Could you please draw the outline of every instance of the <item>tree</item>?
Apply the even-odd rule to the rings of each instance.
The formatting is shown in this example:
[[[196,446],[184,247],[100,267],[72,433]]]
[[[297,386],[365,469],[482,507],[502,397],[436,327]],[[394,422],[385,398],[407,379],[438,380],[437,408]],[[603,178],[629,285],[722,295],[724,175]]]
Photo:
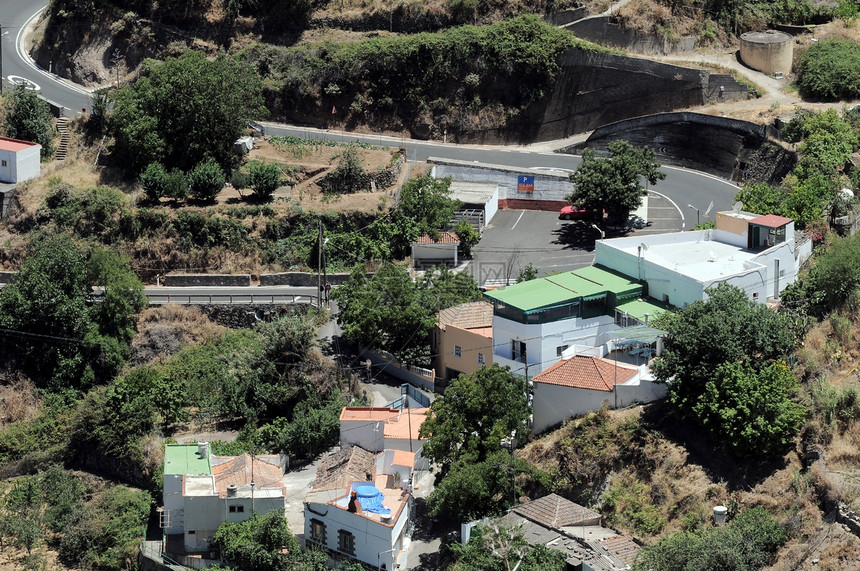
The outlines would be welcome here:
[[[418,226],[419,234],[427,233],[434,235],[449,226],[453,214],[461,205],[460,201],[451,198],[449,189],[451,181],[449,178],[435,179],[428,175],[424,175],[410,180],[403,185],[400,196],[400,202],[398,208],[404,216],[413,220]]]
[[[114,93],[114,111],[111,116],[110,127],[115,139],[115,152],[128,170],[138,174],[151,162],[161,162],[167,169],[178,168],[186,172],[209,156],[228,171],[233,159],[233,144],[250,120],[264,113],[260,79],[248,65],[230,56],[222,55],[210,62],[202,52],[190,50],[175,58],[169,58],[164,61],[145,60],[139,79],[131,86],[122,87]]]
[[[465,547],[458,543],[453,548],[459,557],[452,571],[563,571],[566,567],[564,553],[540,543],[530,547],[523,535],[522,530],[516,527],[507,527],[494,522],[487,525],[478,525],[472,537]]]
[[[529,262],[528,264],[521,269],[516,279],[516,283],[519,283],[533,280],[537,278],[538,270],[533,263]]]
[[[361,164],[357,149],[354,145],[350,144],[340,153],[338,165],[326,178],[326,188],[329,192],[346,194],[347,193],[353,193],[360,190],[365,178],[365,172]]]
[[[465,220],[461,220],[456,227],[456,233],[460,241],[460,245],[464,257],[471,257],[472,248],[480,242],[480,235],[469,222]]]
[[[798,85],[800,94],[805,98],[824,100],[847,100],[856,99],[860,93],[860,76],[857,72],[860,67],[860,47],[854,41],[838,39],[826,39],[811,45],[803,54],[798,65]]]
[[[128,345],[134,326],[133,315],[143,306],[142,285],[130,270],[128,259],[99,248],[93,249],[88,255],[76,247],[67,234],[38,239],[32,243],[27,258],[14,283],[7,285],[0,294],[0,326],[7,330],[4,335],[9,347],[19,347],[26,365],[40,381],[54,390],[88,386],[99,378],[104,382],[115,375],[128,352]],[[91,303],[93,285],[105,288],[104,303]]]
[[[28,87],[23,83],[19,83],[12,89],[10,107],[6,119],[7,135],[12,138],[35,142],[42,146],[40,153],[42,158],[50,156],[53,152],[53,145],[52,140],[54,131],[52,126],[50,108],[47,102],[40,98],[36,92]]]
[[[703,425],[716,439],[721,436],[720,429],[706,425],[696,412],[708,390],[708,383],[713,381],[714,372],[724,363],[745,365],[755,371],[761,371],[793,350],[797,341],[794,324],[789,317],[748,299],[743,291],[727,284],[722,283],[708,291],[708,299],[691,304],[676,314],[654,325],[667,330],[664,353],[653,362],[652,369],[659,380],[668,381],[668,401],[679,416]],[[739,406],[756,407],[754,402],[742,402]]]
[[[809,273],[787,289],[783,296],[787,304],[794,308],[803,309],[814,316],[822,316],[847,305],[852,306],[857,304],[857,291],[860,286],[860,234],[842,238],[836,235],[828,248],[814,258],[814,264]]]
[[[281,169],[275,163],[265,163],[258,161],[254,161],[249,166],[249,184],[255,195],[261,198],[269,198],[273,193],[281,184]]]
[[[157,202],[162,196],[168,196],[169,176],[168,172],[162,164],[158,162],[154,162],[149,164],[140,175],[139,181],[148,199]]]
[[[190,196],[202,201],[212,201],[224,187],[226,180],[224,172],[219,164],[212,157],[208,157],[193,167],[188,176]]]
[[[783,450],[792,443],[804,419],[806,410],[802,405],[792,402],[798,387],[798,382],[784,362],[775,362],[757,372],[747,364],[725,363],[717,368],[712,379],[707,382],[703,393],[693,408],[693,413],[701,424],[731,453],[739,456],[766,453]]]
[[[441,309],[469,301],[480,299],[480,292],[473,278],[466,274],[455,274],[446,268],[436,272],[429,272],[416,284],[402,266],[386,263],[371,277],[365,277],[363,266],[357,266],[346,283],[334,291],[332,295],[339,305],[338,322],[344,330],[344,336],[352,343],[370,349],[382,349],[395,355],[398,359],[420,365],[429,364],[429,336],[436,321],[436,315]]]
[[[661,166],[655,159],[655,152],[647,147],[636,148],[626,141],[613,141],[608,146],[610,156],[606,158],[598,158],[592,149],[587,149],[583,152],[581,165],[570,176],[570,180],[575,186],[575,190],[564,199],[598,212],[605,211],[611,219],[626,220],[630,212],[641,206],[643,193],[642,178],[652,185],[665,178],[666,174],[657,170]]]
[[[428,439],[424,446],[424,456],[433,462],[441,465],[441,477],[445,476],[454,464],[460,461],[475,463],[483,462],[500,449],[503,440],[511,437],[514,432],[523,429],[529,412],[524,381],[513,376],[509,368],[495,364],[490,367],[482,367],[471,375],[461,375],[450,384],[443,395],[438,397],[432,404],[429,416],[420,429],[420,437]]]

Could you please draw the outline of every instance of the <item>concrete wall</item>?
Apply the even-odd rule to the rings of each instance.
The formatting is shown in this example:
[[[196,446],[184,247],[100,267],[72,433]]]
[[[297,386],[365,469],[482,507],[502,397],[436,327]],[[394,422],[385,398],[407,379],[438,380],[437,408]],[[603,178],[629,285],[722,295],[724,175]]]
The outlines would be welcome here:
[[[384,449],[384,421],[378,421],[360,420],[348,421],[341,420],[340,425],[340,442],[342,446],[352,445],[356,445],[368,451],[377,452]]]
[[[482,365],[491,366],[493,362],[493,339],[472,331],[446,324],[444,331],[437,326],[434,331],[434,348],[433,353],[437,355],[434,365],[439,377],[447,377],[447,367],[461,373],[470,374],[478,370]],[[454,346],[461,347],[461,356],[455,356]],[[483,363],[479,362],[478,354],[483,355]]]
[[[167,287],[211,286],[232,287],[243,287],[251,285],[251,278],[250,274],[239,274],[235,275],[219,274],[176,274],[173,273],[165,275],[162,279],[163,285]]]
[[[13,162],[13,178],[12,182],[22,182],[40,176],[41,145],[35,145],[17,152],[15,160]]]
[[[568,24],[581,20],[589,15],[589,9],[585,6],[581,6],[576,8],[563,10],[549,15],[544,18],[549,24],[556,26],[565,26]]]
[[[318,283],[317,273],[305,272],[282,272],[284,273],[266,274],[261,274],[259,280],[260,286],[277,286],[284,285],[300,287],[316,287]],[[326,274],[325,281],[333,285],[341,285],[349,279],[350,274],[346,273],[339,273],[335,274]],[[374,273],[368,273],[366,277],[371,278]]]
[[[695,47],[695,37],[683,38],[674,42],[667,39],[664,35],[652,34],[641,34],[632,29],[624,28],[614,22],[613,17],[609,16],[597,16],[577,21],[565,27],[578,37],[605,46],[614,47],[645,54],[658,54],[663,55],[674,52],[691,52]]]
[[[766,74],[782,73],[787,74],[791,72],[793,57],[793,38],[787,34],[770,30],[766,32],[749,32],[741,35],[740,42],[740,56],[743,62],[750,67]]]
[[[609,408],[620,408],[637,403],[647,403],[665,397],[667,385],[640,379],[637,375],[635,379],[616,387],[617,392],[580,389],[538,382],[533,385],[533,433],[538,434],[563,422],[565,419],[599,409],[603,406],[604,402],[608,403]]]
[[[573,146],[562,150],[570,153],[579,154],[583,148],[606,149],[611,141],[623,139],[636,146],[647,146],[655,150],[658,162],[700,170],[726,178],[732,178],[739,166],[738,157],[747,149],[758,149],[766,143],[767,135],[764,126],[739,120],[689,112],[680,112],[651,115],[604,125],[596,129],[584,144]],[[761,175],[766,179],[783,175],[782,170],[775,167],[782,162],[779,156],[770,160],[774,167],[771,175]],[[774,152],[778,155],[793,155],[790,151],[780,149]]]
[[[393,359],[385,356],[362,349],[360,353],[363,359],[369,359],[374,367],[380,368],[387,373],[407,383],[427,391],[433,392],[435,389],[435,372],[433,372],[432,378],[416,374],[411,372],[405,368],[401,368],[400,363]]]

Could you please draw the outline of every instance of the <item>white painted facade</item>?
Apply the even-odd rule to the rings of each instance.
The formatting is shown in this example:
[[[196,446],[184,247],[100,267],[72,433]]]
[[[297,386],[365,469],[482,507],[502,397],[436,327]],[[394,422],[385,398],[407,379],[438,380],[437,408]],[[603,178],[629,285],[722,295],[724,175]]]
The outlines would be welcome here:
[[[566,419],[600,409],[605,402],[611,408],[619,408],[638,403],[647,403],[664,397],[666,393],[666,383],[656,383],[645,365],[642,365],[638,374],[624,383],[616,386],[614,391],[604,391],[570,387],[553,384],[537,382],[533,383],[533,422],[532,433],[538,434],[561,423]]]
[[[458,264],[458,253],[459,243],[454,244],[448,243],[438,243],[434,244],[411,244],[411,254],[414,264],[418,265],[424,260],[445,260],[455,266]]]
[[[41,144],[0,137],[0,182],[11,183],[22,182],[40,176],[40,162]]]
[[[571,347],[575,345],[594,347],[606,343],[610,338],[604,333],[617,328],[612,317],[604,315],[586,319],[573,318],[539,324],[525,324],[496,315],[493,316],[493,362],[502,366],[508,365],[516,376],[526,376],[525,363],[519,358],[513,358],[512,341],[525,343],[529,377],[536,375],[561,359],[558,349],[565,346]]]

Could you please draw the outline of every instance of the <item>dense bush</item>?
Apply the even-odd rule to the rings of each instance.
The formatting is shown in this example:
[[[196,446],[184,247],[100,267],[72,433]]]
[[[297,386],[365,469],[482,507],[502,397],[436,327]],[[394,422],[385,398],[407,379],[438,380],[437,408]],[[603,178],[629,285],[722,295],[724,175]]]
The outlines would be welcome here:
[[[50,107],[34,90],[27,87],[23,84],[18,84],[12,90],[6,116],[6,135],[10,137],[35,142],[41,145],[41,158],[47,158],[53,153],[53,145],[52,141],[54,130],[52,126]]]
[[[828,39],[812,44],[801,57],[798,72],[798,86],[801,95],[805,98],[836,101],[857,99],[860,95],[860,44],[848,40]]]
[[[266,163],[255,161],[249,165],[248,184],[253,191],[255,195],[261,198],[268,198],[280,186],[282,173],[280,167],[273,163]]]
[[[196,165],[188,174],[189,186],[190,193],[193,198],[203,201],[212,201],[223,188],[226,181],[225,173],[219,164],[212,158],[208,157]]]

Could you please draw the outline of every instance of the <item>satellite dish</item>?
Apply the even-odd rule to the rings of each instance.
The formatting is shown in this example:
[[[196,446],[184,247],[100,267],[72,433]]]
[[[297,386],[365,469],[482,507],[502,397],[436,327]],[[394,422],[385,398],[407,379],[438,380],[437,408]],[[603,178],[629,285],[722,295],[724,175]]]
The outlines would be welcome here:
[[[712,200],[709,205],[704,214],[706,216],[709,214],[712,209],[714,205],[714,203]]]
[[[734,204],[732,208],[733,212],[738,213],[740,212],[743,207],[743,202],[739,201],[735,203]]]

